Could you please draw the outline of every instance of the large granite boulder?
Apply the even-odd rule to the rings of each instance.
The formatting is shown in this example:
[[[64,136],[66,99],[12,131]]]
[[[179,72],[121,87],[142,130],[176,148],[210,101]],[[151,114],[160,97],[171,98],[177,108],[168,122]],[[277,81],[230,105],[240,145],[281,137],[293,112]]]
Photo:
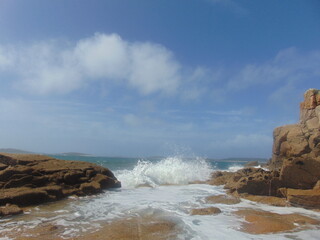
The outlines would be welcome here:
[[[320,91],[315,89],[309,89],[304,95],[304,101],[300,105],[300,122],[297,124],[279,127],[274,130],[274,134],[273,155],[269,166],[273,169],[281,169],[286,159],[301,157],[307,159],[316,159],[319,163],[320,149]]]
[[[304,100],[300,105],[300,122],[297,124],[279,127],[274,130],[274,135],[273,156],[270,164],[270,168],[280,170],[280,179],[284,187],[298,189],[312,189],[320,178],[320,91],[315,89],[309,89],[304,95]]]
[[[288,203],[289,203],[293,206],[302,206],[306,208],[316,208],[320,209],[320,190],[318,189],[313,189],[303,190],[299,189],[283,188],[285,189],[280,189],[285,198],[286,196]]]
[[[278,195],[278,188],[282,186],[282,185],[279,179],[279,173],[276,171],[269,171],[259,168],[245,168],[232,173],[228,172],[217,172],[212,175],[212,179],[208,180],[208,184],[215,185],[225,185],[224,187],[229,190],[229,192],[233,193],[237,192],[238,194],[245,193],[257,195],[265,195],[270,196],[270,195],[274,196]]]
[[[51,157],[42,155],[14,154],[0,153],[0,206],[13,206],[9,204],[20,206],[25,206],[43,203],[44,202],[57,200],[72,195],[76,195],[81,196],[99,193],[104,189],[121,187],[121,184],[110,170],[92,163],[77,161],[68,161],[56,159]]]
[[[223,184],[231,193],[244,194],[271,196],[280,196],[285,197],[289,203],[295,206],[303,206],[309,208],[320,208],[320,90],[310,89],[304,95],[304,100],[300,105],[300,121],[296,124],[279,127],[274,130],[273,156],[269,164],[269,171],[261,169],[247,168],[241,170],[234,173],[222,172],[217,172],[212,175],[212,179],[207,183],[217,185]]]

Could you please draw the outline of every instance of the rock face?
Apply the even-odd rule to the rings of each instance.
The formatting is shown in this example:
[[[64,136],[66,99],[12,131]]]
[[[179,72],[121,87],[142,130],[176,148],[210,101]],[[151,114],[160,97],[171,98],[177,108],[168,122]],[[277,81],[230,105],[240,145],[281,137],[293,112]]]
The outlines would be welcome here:
[[[281,232],[294,231],[298,229],[299,227],[305,229],[312,228],[311,224],[312,225],[316,226],[320,223],[318,220],[298,214],[279,214],[270,212],[247,209],[239,210],[235,212],[236,215],[244,217],[245,220],[242,225],[242,231],[247,232],[253,234],[265,234]]]
[[[304,100],[300,105],[300,121],[296,124],[279,127],[274,130],[273,156],[269,164],[269,171],[261,169],[247,168],[241,170],[235,173],[217,172],[212,176],[213,179],[209,181],[209,184],[218,185],[224,184],[232,193],[242,194],[246,193],[248,194],[269,196],[286,197],[288,202],[294,205],[303,206],[309,208],[320,208],[320,111],[320,90],[310,89],[304,95]]]
[[[300,105],[300,122],[297,124],[279,127],[274,130],[274,140],[272,162],[271,160],[270,166],[274,169],[280,169],[284,164],[286,160],[301,157],[305,159],[315,159],[319,164],[320,160],[320,91],[315,89],[309,89],[304,95],[304,101]]]
[[[315,89],[309,89],[304,95],[304,100],[300,105],[300,122],[297,124],[275,128],[274,135],[273,156],[270,165],[271,169],[278,170],[280,171],[280,180],[286,191],[281,191],[287,199],[292,205],[299,205],[311,208],[320,208],[320,189],[316,186],[320,178],[320,91]]]
[[[0,153],[0,206],[12,204],[20,206],[27,206],[60,199],[70,195],[77,195],[81,196],[99,193],[104,189],[121,187],[121,183],[118,181],[110,170],[91,163],[76,161],[70,161],[60,160],[42,155],[14,154]]]
[[[279,173],[275,171],[267,171],[263,169],[259,168],[245,168],[233,173],[227,172],[215,172],[212,177],[214,178],[207,183],[214,185],[225,185],[225,188],[229,189],[230,192],[239,194],[246,193],[256,195],[277,196],[277,192],[278,188],[282,186],[282,185],[279,179]]]

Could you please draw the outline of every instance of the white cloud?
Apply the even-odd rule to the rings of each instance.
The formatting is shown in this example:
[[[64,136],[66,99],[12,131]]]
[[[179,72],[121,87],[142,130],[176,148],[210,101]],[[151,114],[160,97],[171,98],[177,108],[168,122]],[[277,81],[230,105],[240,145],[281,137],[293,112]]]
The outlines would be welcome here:
[[[167,50],[161,46],[148,43],[143,43],[141,44],[135,44],[131,46],[131,55],[132,59],[131,66],[131,72],[129,76],[129,80],[130,84],[140,89],[144,94],[148,94],[160,90],[170,93],[174,92],[178,86],[180,79],[179,70],[180,66],[173,58],[172,53]]]
[[[12,47],[0,46],[0,71],[18,75],[19,80],[16,81],[16,86],[21,89],[40,94],[63,93],[68,93],[77,89],[84,87],[93,81],[101,81],[105,82],[114,81],[119,81],[132,87],[137,89],[141,94],[149,94],[157,92],[168,93],[172,93],[176,91],[179,86],[181,78],[179,70],[180,65],[174,58],[173,54],[167,49],[160,45],[152,43],[132,43],[124,40],[117,34],[96,34],[89,38],[79,40],[76,44],[67,45],[63,47],[56,41],[43,42],[23,47]]]
[[[128,68],[130,65],[130,52],[128,47],[128,43],[122,40],[119,35],[115,34],[108,35],[102,34],[95,34],[94,36],[86,39],[80,40],[77,44],[74,50],[74,55],[75,61],[78,61],[81,68],[83,68],[85,73],[89,76],[93,78],[98,78],[121,79],[128,77]]]
[[[124,122],[129,125],[132,126],[137,126],[141,124],[141,119],[139,119],[136,115],[132,114],[125,114],[123,117]]]
[[[3,70],[11,66],[12,65],[14,60],[12,54],[7,50],[10,50],[0,46],[0,70]]]
[[[248,64],[239,72],[233,77],[229,80],[228,84],[228,88],[234,90],[241,90],[257,85],[265,85],[277,83],[288,84],[288,83],[304,81],[310,79],[308,78],[320,77],[320,51],[315,51],[307,53],[300,53],[297,49],[293,48],[289,48],[279,52],[272,60],[262,64]]]

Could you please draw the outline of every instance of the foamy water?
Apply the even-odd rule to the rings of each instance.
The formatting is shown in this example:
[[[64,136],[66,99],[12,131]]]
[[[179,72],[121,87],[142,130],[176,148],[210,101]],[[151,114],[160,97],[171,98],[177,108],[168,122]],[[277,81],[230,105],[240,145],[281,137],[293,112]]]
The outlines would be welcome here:
[[[173,184],[177,185],[184,184],[198,180],[203,181],[208,179],[213,170],[211,165],[201,158],[192,159],[186,160],[180,157],[169,157],[157,162],[144,161],[140,160],[134,168],[133,170],[120,170],[115,172],[115,174],[122,184],[122,188],[129,188],[136,187],[140,185],[148,185],[154,187],[159,186],[157,185]]]
[[[133,170],[123,170],[114,172],[123,185],[124,188],[106,192],[97,196],[94,196],[65,200],[63,204],[57,203],[30,209],[29,214],[16,217],[12,219],[1,219],[0,232],[13,231],[18,232],[25,228],[32,228],[39,225],[51,223],[60,226],[64,226],[65,230],[60,237],[68,238],[78,236],[100,227],[102,222],[134,216],[142,216],[154,215],[161,216],[176,222],[183,230],[178,239],[210,240],[215,239],[235,239],[239,240],[246,239],[319,239],[319,229],[307,230],[296,232],[274,234],[254,235],[239,231],[241,224],[244,220],[236,216],[233,212],[245,208],[258,209],[282,214],[299,213],[320,220],[320,213],[299,208],[287,207],[274,207],[262,204],[258,204],[244,199],[238,204],[233,205],[217,204],[208,204],[203,200],[208,196],[226,194],[222,187],[203,184],[187,184],[191,182],[208,178],[213,169],[204,159],[185,160],[179,157],[172,157],[156,162],[139,161]],[[222,212],[218,215],[204,216],[190,215],[190,211],[195,208],[201,208],[213,206],[220,208]],[[135,187],[146,184],[153,187]]]

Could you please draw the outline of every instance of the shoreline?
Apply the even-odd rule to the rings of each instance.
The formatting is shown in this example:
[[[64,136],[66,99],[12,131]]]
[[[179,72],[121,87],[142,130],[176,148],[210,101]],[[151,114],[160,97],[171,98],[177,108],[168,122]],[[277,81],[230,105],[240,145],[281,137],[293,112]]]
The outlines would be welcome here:
[[[177,239],[179,238],[165,237],[182,234],[186,234],[184,226],[181,228],[181,220],[175,219],[174,215],[170,215],[155,211],[152,213],[138,211],[126,217],[124,216],[102,221],[95,221],[86,226],[87,231],[75,236],[60,235],[68,231],[69,227],[57,224],[54,220],[57,216],[54,214],[60,214],[66,211],[70,211],[69,207],[80,203],[91,202],[96,199],[105,196],[97,195],[82,197],[72,197],[57,202],[47,203],[39,206],[27,208],[26,214],[11,218],[21,221],[21,219],[25,221],[29,218],[40,216],[47,220],[33,228],[22,231],[23,233],[13,232],[10,237],[17,239],[35,239],[38,237],[52,239],[88,239],[99,240],[106,236],[111,236],[115,239],[151,239],[147,237],[153,236],[153,239]],[[204,217],[218,218],[220,214],[232,217],[233,221],[237,222],[239,227],[237,231],[246,233],[264,239],[265,234],[272,234],[269,236],[279,236],[276,234],[289,234],[302,232],[306,230],[319,229],[320,219],[320,213],[312,210],[308,210],[301,208],[287,207],[287,208],[253,204],[253,202],[240,197],[240,207],[238,202],[224,202],[220,200],[218,202],[211,199],[211,202],[207,202],[207,197],[200,198],[191,205],[196,204],[195,208],[189,208],[184,214],[201,219],[200,214],[192,214],[192,209],[199,209],[196,205],[202,202],[206,202],[205,208],[212,206],[218,207],[222,209],[221,213],[214,213],[204,214]],[[207,184],[188,184],[182,187],[190,187],[192,190],[192,185],[200,188],[203,185],[209,188],[214,187]],[[159,186],[158,188],[178,189],[179,185],[171,185],[169,186]],[[229,213],[225,212],[224,207],[231,208],[235,208]],[[283,219],[278,220],[279,216],[276,212],[282,212]],[[140,188],[147,190],[142,192],[155,191],[152,188]],[[226,200],[230,200],[228,193],[224,191]],[[132,189],[125,189],[121,191],[132,191]],[[246,220],[247,224],[242,224],[243,220]],[[271,222],[276,221],[277,227]],[[107,198],[108,192],[103,193]],[[252,229],[261,229],[255,232]],[[162,237],[156,238],[160,233]],[[5,236],[0,233],[0,237]],[[155,223],[150,225],[149,222]],[[296,215],[292,215],[295,211]],[[214,196],[219,197],[219,195]]]

